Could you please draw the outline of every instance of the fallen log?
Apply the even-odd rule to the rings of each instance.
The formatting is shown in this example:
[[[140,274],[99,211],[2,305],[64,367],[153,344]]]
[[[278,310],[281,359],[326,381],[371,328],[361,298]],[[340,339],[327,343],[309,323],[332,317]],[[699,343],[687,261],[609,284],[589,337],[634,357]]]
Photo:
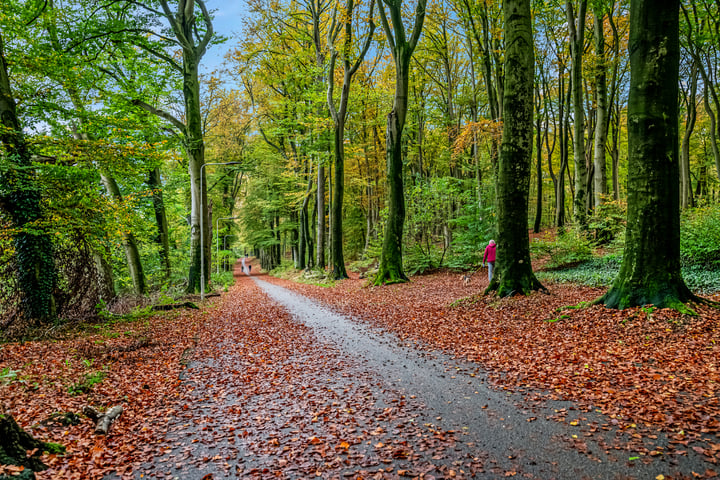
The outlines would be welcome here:
[[[47,469],[40,459],[43,452],[54,453],[63,453],[65,449],[61,444],[49,443],[37,440],[19,426],[11,414],[0,414],[0,466],[4,466],[3,473],[0,473],[0,479],[12,478],[13,480],[22,479],[34,479],[37,472]]]
[[[86,405],[83,409],[83,413],[96,423],[94,433],[97,434],[107,435],[108,432],[112,424],[115,420],[123,411],[123,406],[117,406],[113,407],[104,413],[99,412],[94,408]]]
[[[154,305],[152,308],[153,311],[164,311],[182,308],[200,309],[198,306],[191,302],[184,302],[182,303],[162,305]]]

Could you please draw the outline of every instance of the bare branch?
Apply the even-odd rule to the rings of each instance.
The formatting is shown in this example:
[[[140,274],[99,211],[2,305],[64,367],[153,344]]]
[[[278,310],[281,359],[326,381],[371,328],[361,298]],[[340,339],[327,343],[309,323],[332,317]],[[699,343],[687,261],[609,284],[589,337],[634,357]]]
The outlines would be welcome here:
[[[388,3],[387,0],[381,0],[378,5],[378,9],[381,17],[381,21],[385,32],[390,49],[394,57],[396,53],[396,49],[395,42],[392,30],[391,30],[386,16],[385,9],[382,3]],[[390,8],[394,8],[391,5]]]

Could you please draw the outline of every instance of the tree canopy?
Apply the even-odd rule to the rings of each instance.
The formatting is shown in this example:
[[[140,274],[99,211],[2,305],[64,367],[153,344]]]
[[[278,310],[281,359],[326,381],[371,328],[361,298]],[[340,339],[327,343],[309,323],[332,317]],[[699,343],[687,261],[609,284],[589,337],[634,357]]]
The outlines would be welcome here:
[[[639,151],[634,120],[639,97],[659,107],[655,89],[638,90],[634,85],[641,63],[633,28],[647,33],[649,13],[632,1],[532,1],[527,4],[529,23],[519,38],[497,0],[448,0],[427,4],[423,1],[357,0],[336,4],[318,0],[295,2],[251,0],[232,34],[219,35],[214,24],[223,7],[213,12],[203,0],[98,3],[92,0],[6,1],[0,14],[1,45],[0,218],[0,311],[5,329],[20,319],[65,319],[103,310],[120,296],[197,293],[202,278],[214,289],[224,281],[219,267],[244,254],[257,256],[268,271],[290,262],[293,268],[344,278],[348,269],[373,275],[375,285],[406,281],[409,274],[437,269],[478,270],[487,240],[498,238],[498,294],[526,293],[542,286],[533,274],[532,253],[553,250],[558,264],[574,265],[588,258],[584,252],[596,247],[627,261],[645,240],[625,222],[654,217],[637,206],[664,196],[678,197],[678,208],[660,208],[669,217],[643,235],[673,242],[672,259],[657,266],[662,272],[698,265],[714,270],[720,258],[718,245],[692,236],[682,224],[717,217],[720,197],[720,79],[716,22],[720,15],[717,1],[682,1],[667,8],[677,14],[677,56],[668,60],[678,72],[663,100],[670,124],[658,141],[665,148],[677,141],[676,167],[660,173],[661,193],[648,190],[644,182],[653,176],[636,159],[661,156],[662,148]],[[511,264],[523,265],[524,288],[503,283]],[[209,66],[206,50],[224,44],[229,50],[222,65]],[[661,302],[652,296],[623,296],[633,301],[607,301],[610,306]],[[554,245],[529,241],[528,226],[536,232],[553,232]],[[518,57],[533,52],[523,63],[524,87],[518,91]],[[661,233],[671,221],[672,236]]]

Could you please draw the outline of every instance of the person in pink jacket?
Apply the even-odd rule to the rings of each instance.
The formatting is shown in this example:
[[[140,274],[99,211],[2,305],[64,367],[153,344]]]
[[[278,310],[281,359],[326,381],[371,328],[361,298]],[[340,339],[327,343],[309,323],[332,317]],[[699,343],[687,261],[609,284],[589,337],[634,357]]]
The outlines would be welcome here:
[[[485,249],[483,259],[483,268],[486,262],[488,265],[488,276],[490,282],[493,278],[495,259],[496,261],[496,242],[491,239]]]

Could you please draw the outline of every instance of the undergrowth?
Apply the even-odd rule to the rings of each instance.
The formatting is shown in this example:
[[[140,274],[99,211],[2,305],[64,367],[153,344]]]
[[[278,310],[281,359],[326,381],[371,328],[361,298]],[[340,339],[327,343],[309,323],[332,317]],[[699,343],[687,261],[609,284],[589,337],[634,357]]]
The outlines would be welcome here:
[[[622,257],[615,255],[610,255],[603,257],[595,258],[572,267],[548,271],[539,271],[535,273],[541,282],[570,283],[595,287],[609,287],[617,276],[622,262]],[[690,290],[701,295],[714,293],[720,291],[720,268],[714,268],[710,269],[703,265],[696,264],[692,265],[684,265],[681,269],[684,281]]]

